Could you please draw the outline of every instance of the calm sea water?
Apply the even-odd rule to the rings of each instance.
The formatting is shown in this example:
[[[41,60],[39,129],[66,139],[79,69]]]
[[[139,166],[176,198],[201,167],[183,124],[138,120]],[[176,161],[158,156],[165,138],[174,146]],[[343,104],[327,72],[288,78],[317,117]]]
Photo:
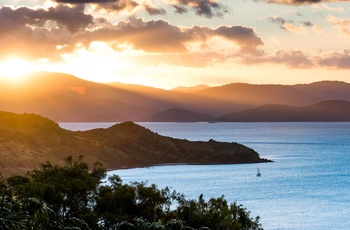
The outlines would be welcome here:
[[[266,229],[350,229],[350,123],[318,123],[313,123],[139,123],[143,126],[162,135],[191,140],[201,140],[205,141],[212,139],[219,141],[237,142],[244,144],[260,153],[261,157],[267,158],[276,161],[272,163],[231,165],[188,165],[162,166],[113,171],[108,174],[118,174],[127,183],[133,181],[148,181],[148,183],[155,183],[160,188],[168,186],[180,193],[184,193],[186,197],[196,199],[201,193],[207,199],[224,195],[228,201],[241,204],[250,211],[252,216],[260,216],[262,225]],[[100,127],[104,128],[113,125],[113,123],[61,123],[61,127],[73,130],[84,130]],[[261,178],[256,176],[258,166],[262,174]]]

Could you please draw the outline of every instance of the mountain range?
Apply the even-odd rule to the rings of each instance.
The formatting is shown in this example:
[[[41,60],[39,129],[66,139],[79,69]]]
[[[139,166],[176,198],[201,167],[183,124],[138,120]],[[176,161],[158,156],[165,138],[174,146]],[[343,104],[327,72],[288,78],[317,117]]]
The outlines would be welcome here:
[[[83,80],[71,75],[61,73],[37,72],[28,75],[19,83],[2,81],[0,85],[0,110],[18,113],[33,113],[41,115],[58,122],[98,122],[145,121],[184,122],[189,121],[193,122],[198,121],[350,121],[349,103],[350,99],[350,84],[345,82],[333,81],[316,82],[308,84],[286,85],[267,84],[261,85],[242,83],[235,83],[213,87],[202,85],[194,87],[178,87],[171,90],[167,90],[139,85],[116,83],[104,84]]]

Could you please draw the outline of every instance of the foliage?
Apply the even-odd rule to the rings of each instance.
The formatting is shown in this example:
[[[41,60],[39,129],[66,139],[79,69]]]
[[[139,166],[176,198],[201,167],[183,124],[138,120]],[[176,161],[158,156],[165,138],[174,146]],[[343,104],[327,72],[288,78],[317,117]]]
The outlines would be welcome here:
[[[228,204],[223,195],[218,198],[212,198],[207,202],[203,199],[203,195],[199,195],[198,201],[194,200],[184,200],[180,201],[181,205],[174,211],[176,213],[176,217],[184,221],[191,226],[195,228],[207,227],[213,230],[230,229],[262,229],[259,223],[259,216],[255,220],[250,217],[249,212],[244,209],[241,205],[237,205],[236,203]]]
[[[69,156],[63,166],[53,165],[48,162],[42,164],[40,169],[31,171],[25,176],[13,176],[0,182],[0,229],[31,229],[76,230],[80,229],[109,230],[137,229],[154,230],[210,229],[214,230],[237,229],[262,229],[259,223],[259,218],[254,219],[249,216],[249,212],[235,203],[229,204],[223,196],[205,201],[201,195],[198,200],[187,200],[183,195],[170,190],[169,188],[159,189],[154,184],[150,185],[144,182],[136,182],[129,184],[123,184],[119,176],[115,175],[108,178],[108,181],[103,181],[106,176],[106,170],[97,162],[91,171],[81,156],[76,162]]]

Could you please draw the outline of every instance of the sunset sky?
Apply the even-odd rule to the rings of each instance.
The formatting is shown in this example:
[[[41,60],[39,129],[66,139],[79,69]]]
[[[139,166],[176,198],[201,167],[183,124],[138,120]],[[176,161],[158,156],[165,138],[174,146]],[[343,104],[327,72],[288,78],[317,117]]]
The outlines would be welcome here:
[[[1,0],[0,7],[0,75],[14,77],[27,71],[44,70],[69,73],[81,78],[98,82],[118,82],[138,84],[168,89],[178,86],[191,86],[202,84],[213,86],[237,82],[244,82],[258,84],[286,84],[307,83],[323,80],[337,80],[350,82],[350,1],[286,0],[93,0]]]

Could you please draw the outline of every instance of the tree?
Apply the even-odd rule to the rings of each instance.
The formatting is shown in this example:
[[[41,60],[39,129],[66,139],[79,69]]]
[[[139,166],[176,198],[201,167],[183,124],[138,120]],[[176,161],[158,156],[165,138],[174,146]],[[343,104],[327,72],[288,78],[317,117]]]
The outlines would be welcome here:
[[[136,195],[137,215],[151,221],[155,222],[159,219],[164,219],[165,215],[164,214],[169,211],[171,203],[171,194],[169,188],[167,187],[163,189],[158,189],[155,183],[149,186],[144,182],[139,183],[134,181],[133,185],[136,191]]]
[[[20,203],[13,200],[9,197],[8,196],[4,196],[0,198],[0,228],[5,230],[9,229],[7,230],[14,229],[12,230],[20,229],[24,229],[27,225],[29,221],[29,215],[20,207],[22,206]]]
[[[68,157],[65,162],[64,166],[53,165],[49,162],[42,164],[40,169],[29,172],[28,177],[12,177],[7,180],[18,194],[21,197],[31,197],[36,198],[45,202],[51,210],[56,214],[52,222],[57,222],[57,225],[65,224],[70,225],[71,222],[78,222],[75,220],[82,220],[92,226],[96,226],[97,218],[93,210],[93,205],[95,201],[95,195],[98,187],[102,181],[106,174],[106,172],[99,163],[95,163],[93,170],[90,172],[87,164],[82,161],[83,157],[80,157],[78,161],[73,161],[72,157]]]
[[[96,197],[94,211],[99,216],[99,220],[100,224],[103,228],[107,229],[116,224],[122,221],[131,221],[135,217],[136,213],[136,193],[135,188],[129,185],[123,184],[119,176],[112,176],[108,178],[109,184],[101,185],[98,190]]]
[[[208,227],[212,230],[234,229],[241,230],[261,230],[262,228],[259,222],[259,217],[252,219],[249,213],[242,206],[235,203],[228,205],[226,199],[222,196],[218,198],[212,198],[207,202],[203,199],[203,195],[199,195],[198,201],[194,200],[180,200],[179,205],[174,212],[174,216],[178,219],[182,220],[191,227],[196,228]]]
[[[115,175],[108,178],[108,182],[102,181],[106,176],[106,170],[97,162],[91,171],[87,164],[82,161],[84,157],[80,157],[77,161],[73,161],[72,157],[68,157],[63,166],[53,165],[49,162],[42,164],[40,169],[31,171],[25,176],[13,176],[4,180],[0,181],[0,229],[6,229],[71,230],[88,229],[101,230],[144,229],[170,230],[193,229],[231,230],[238,229],[260,230],[259,218],[253,219],[248,212],[242,206],[235,203],[229,204],[224,196],[213,198],[206,202],[201,194],[197,200],[187,200],[184,195],[171,191],[168,187],[160,189],[154,184],[149,185],[145,182],[135,182],[124,185],[119,176]]]

